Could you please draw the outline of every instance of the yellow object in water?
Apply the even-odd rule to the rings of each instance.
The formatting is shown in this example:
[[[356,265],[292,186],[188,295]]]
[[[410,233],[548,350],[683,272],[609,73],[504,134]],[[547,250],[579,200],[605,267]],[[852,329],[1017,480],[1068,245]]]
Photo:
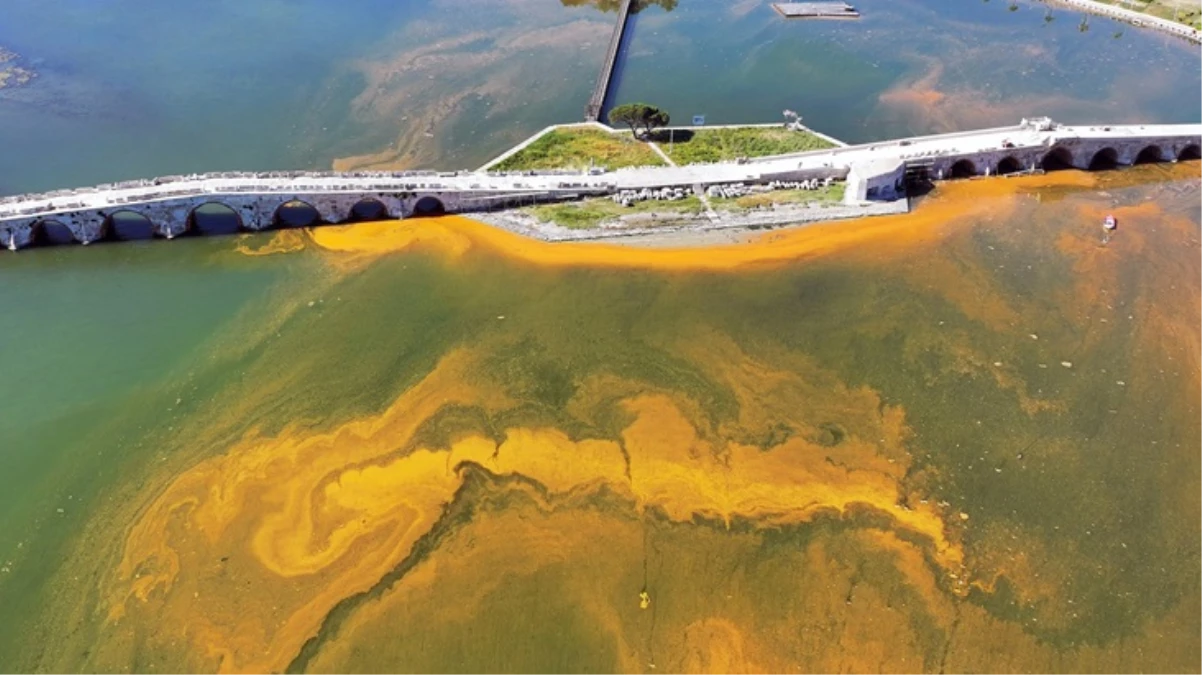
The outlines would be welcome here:
[[[639,593],[640,603],[640,609],[647,609],[651,602],[649,594],[644,590]]]

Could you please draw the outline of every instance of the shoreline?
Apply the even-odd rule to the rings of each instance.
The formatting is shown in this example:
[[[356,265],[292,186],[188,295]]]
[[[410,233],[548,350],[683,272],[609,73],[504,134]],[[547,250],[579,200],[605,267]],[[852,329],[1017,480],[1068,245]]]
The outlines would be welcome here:
[[[911,209],[908,199],[866,204],[809,207],[785,206],[753,210],[738,214],[727,213],[712,221],[705,213],[682,217],[678,214],[665,214],[666,224],[650,227],[600,227],[584,229],[573,229],[542,221],[531,215],[516,209],[468,214],[464,216],[498,229],[546,243],[604,243],[644,247],[704,246],[716,243],[733,243],[749,233],[821,224],[847,220],[909,213]]]
[[[1094,0],[1040,0],[1045,4],[1052,6],[1064,6],[1073,8],[1084,12],[1128,23],[1138,28],[1145,28],[1182,38],[1198,44],[1202,44],[1202,31],[1185,24],[1156,16],[1152,14]]]

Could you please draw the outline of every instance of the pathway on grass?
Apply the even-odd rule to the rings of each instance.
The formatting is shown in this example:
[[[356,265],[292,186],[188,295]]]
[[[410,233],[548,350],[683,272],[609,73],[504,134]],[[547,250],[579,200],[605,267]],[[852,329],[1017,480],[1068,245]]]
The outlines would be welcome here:
[[[648,141],[645,143],[668,164],[673,167],[679,166],[671,159],[669,155],[662,151],[656,142]]]
[[[706,215],[711,222],[718,222],[718,215],[714,210],[704,190],[694,190],[704,207]],[[671,167],[679,166],[653,141],[648,141],[645,143]]]

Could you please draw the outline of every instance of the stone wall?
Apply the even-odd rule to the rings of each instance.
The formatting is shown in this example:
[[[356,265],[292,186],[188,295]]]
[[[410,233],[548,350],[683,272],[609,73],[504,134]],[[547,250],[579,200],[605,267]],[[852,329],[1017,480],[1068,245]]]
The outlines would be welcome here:
[[[47,222],[57,222],[68,228],[76,242],[87,244],[112,236],[112,217],[119,212],[127,211],[145,216],[149,220],[155,235],[169,239],[185,234],[192,226],[191,215],[196,208],[212,203],[229,207],[239,216],[241,230],[262,231],[278,227],[277,214],[281,206],[294,200],[313,206],[319,217],[318,224],[335,224],[352,221],[352,209],[362,201],[378,201],[385,209],[387,218],[398,219],[415,216],[420,201],[446,213],[483,211],[579,197],[581,194],[538,192],[523,193],[469,192],[420,193],[416,192],[298,193],[217,193],[167,199],[102,209],[86,209],[55,214],[48,217],[31,217],[0,222],[0,245],[14,250],[28,246],[36,239],[38,227],[45,227]]]
[[[1113,151],[1116,166],[1134,165],[1140,153],[1147,149],[1156,157],[1150,161],[1168,162],[1175,161],[1188,147],[1196,150],[1199,146],[1198,139],[1149,137],[1130,139],[1101,138],[1097,139],[1079,138],[1059,140],[1051,145],[1032,148],[999,148],[995,150],[962,154],[951,154],[934,158],[929,172],[932,179],[945,179],[953,177],[953,168],[958,162],[967,161],[961,168],[971,164],[971,175],[997,175],[1005,159],[1013,159],[1021,172],[1042,169],[1045,159],[1060,159],[1073,168],[1089,169],[1092,161],[1098,153],[1107,150]]]

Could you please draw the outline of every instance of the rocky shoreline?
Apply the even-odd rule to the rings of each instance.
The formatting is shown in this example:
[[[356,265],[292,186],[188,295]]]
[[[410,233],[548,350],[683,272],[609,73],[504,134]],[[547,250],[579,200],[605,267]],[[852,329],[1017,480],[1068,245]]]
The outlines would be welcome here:
[[[659,238],[672,245],[705,244],[712,240],[715,233],[736,233],[874,216],[909,213],[908,199],[896,201],[855,205],[814,206],[796,204],[788,204],[739,212],[718,211],[715,220],[704,213],[696,215],[666,212],[661,216],[665,224],[653,226],[629,226],[620,221],[586,229],[571,229],[543,221],[528,213],[517,209],[467,214],[470,218],[513,233],[547,242],[609,241],[642,245],[656,245]]]

